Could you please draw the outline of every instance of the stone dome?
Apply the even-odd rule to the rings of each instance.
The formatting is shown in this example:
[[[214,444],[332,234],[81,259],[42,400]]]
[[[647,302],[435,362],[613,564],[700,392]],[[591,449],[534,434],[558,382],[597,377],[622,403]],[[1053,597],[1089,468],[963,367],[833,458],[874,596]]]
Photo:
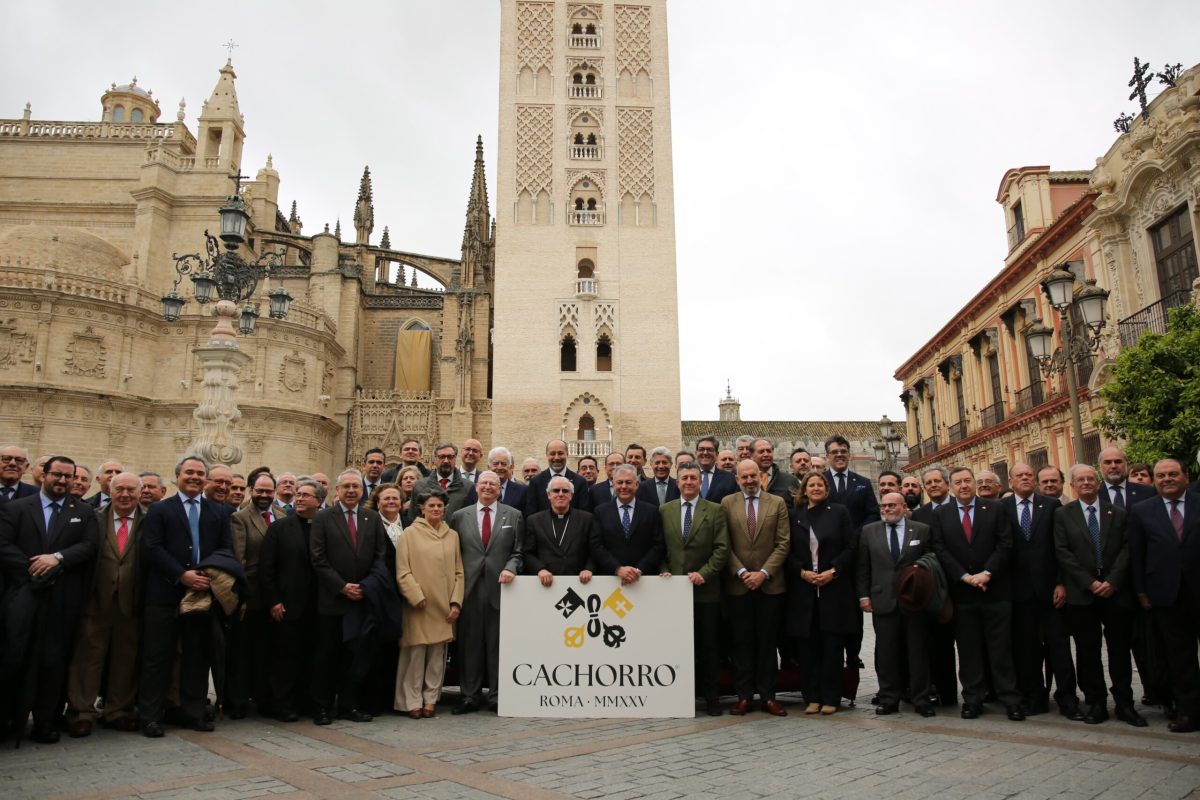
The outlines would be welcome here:
[[[128,256],[111,243],[95,235],[79,229],[62,226],[24,225],[0,231],[0,260],[14,264],[18,259],[25,264],[81,273],[110,272],[118,273],[130,260]]]

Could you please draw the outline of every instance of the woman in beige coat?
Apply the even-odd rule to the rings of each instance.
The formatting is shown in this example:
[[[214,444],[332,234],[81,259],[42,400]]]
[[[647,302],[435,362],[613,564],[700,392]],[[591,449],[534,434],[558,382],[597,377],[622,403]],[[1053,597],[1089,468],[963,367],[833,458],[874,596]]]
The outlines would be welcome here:
[[[439,490],[419,493],[416,499],[422,513],[403,533],[396,545],[396,579],[405,602],[400,654],[398,665],[394,707],[414,719],[433,717],[444,679],[447,643],[454,641],[454,624],[460,613],[464,592],[464,574],[458,535],[443,521],[447,495]]]

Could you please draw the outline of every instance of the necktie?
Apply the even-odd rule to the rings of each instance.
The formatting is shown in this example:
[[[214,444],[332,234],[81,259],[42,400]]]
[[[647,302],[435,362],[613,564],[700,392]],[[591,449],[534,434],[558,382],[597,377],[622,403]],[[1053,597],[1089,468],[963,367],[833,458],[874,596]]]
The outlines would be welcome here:
[[[1032,536],[1032,527],[1030,507],[1030,501],[1028,499],[1021,501],[1022,509],[1020,519],[1020,524],[1025,540],[1030,543]]]
[[[13,487],[9,487],[5,486],[7,487],[0,488],[0,492],[2,492],[6,501],[11,500],[15,490]]]
[[[440,485],[442,490],[446,490],[448,486],[449,480],[448,478],[440,478]]]
[[[1174,499],[1171,503],[1171,510],[1170,515],[1171,521],[1178,539],[1182,541],[1184,529],[1184,518],[1182,513],[1179,509],[1179,501]]]
[[[347,523],[350,534],[352,545],[357,550],[358,542],[356,516],[355,509],[349,509],[346,511],[347,519]]]
[[[60,502],[56,501],[50,504],[50,514],[47,526],[46,537],[47,544],[51,539],[54,533],[61,507]],[[1180,518],[1180,524],[1177,530],[1182,531],[1182,518]]]
[[[262,517],[264,522],[268,527],[271,523],[271,515],[269,511],[262,511]]]
[[[685,502],[684,505],[683,532],[683,541],[686,543],[690,535],[692,524],[692,506],[691,502]]]
[[[962,508],[962,526],[968,545],[972,542],[973,535],[971,518],[970,516],[971,506],[969,505]]]
[[[1123,495],[1122,488],[1119,484],[1112,487],[1113,495],[1113,505],[1119,508],[1125,508],[1125,501]]]
[[[492,524],[490,515],[491,509],[486,506],[482,509],[483,513],[482,532],[481,534],[482,544],[485,551],[487,550],[490,540]]]
[[[127,544],[129,529],[128,527],[129,517],[121,517],[119,527],[116,533],[116,539],[117,543],[118,555],[123,555]]]
[[[711,475],[710,471],[703,471],[702,476],[701,497],[707,498],[709,489],[710,475]]]
[[[1098,570],[1102,568],[1102,555],[1099,523],[1095,507],[1091,505],[1088,509],[1088,518],[1087,522],[1094,552],[1096,566]]]
[[[290,503],[286,503],[282,506],[289,515],[293,512],[293,505]]]
[[[899,562],[901,550],[900,541],[896,524],[890,524],[889,527],[890,533],[889,533],[891,552],[894,562]]]
[[[770,481],[771,475],[769,471],[766,471],[760,474],[760,489],[765,492],[768,488]]]
[[[666,495],[668,486],[666,482],[662,481],[658,481],[656,486],[660,505],[665,504],[666,502]]]
[[[373,492],[376,484],[367,484],[366,490],[365,497],[369,498]]]
[[[200,546],[199,523],[200,508],[198,499],[192,498],[187,501],[188,507],[188,514],[189,524],[192,542],[192,565],[198,564],[200,560]]]
[[[622,505],[622,524],[624,537],[627,541],[630,537],[631,527],[630,506],[628,505]]]
[[[747,523],[747,532],[752,542],[756,537],[757,529],[755,507],[755,502],[757,497],[751,495],[748,499],[746,511]]]

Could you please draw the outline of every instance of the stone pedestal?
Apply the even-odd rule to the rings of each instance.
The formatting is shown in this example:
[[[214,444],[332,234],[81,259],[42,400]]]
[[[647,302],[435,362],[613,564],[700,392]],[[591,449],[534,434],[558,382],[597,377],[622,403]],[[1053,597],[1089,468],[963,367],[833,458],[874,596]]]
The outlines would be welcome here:
[[[208,346],[194,349],[195,356],[203,366],[202,397],[193,415],[199,431],[189,451],[203,458],[211,465],[222,464],[229,466],[239,463],[243,456],[242,449],[234,442],[233,429],[242,417],[235,400],[238,370],[252,358],[240,351],[230,318],[237,314],[237,306],[227,301],[220,301],[213,310],[218,320]]]

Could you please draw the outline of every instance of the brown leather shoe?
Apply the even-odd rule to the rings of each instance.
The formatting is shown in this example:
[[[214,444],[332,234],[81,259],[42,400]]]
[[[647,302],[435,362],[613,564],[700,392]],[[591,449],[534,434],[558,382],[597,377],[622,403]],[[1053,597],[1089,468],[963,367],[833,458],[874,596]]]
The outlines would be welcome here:
[[[81,719],[69,724],[68,729],[69,736],[73,738],[81,738],[89,736],[91,734],[93,726],[92,721]]]
[[[407,710],[407,716],[414,720],[421,719],[422,715],[422,709],[418,708]]]
[[[112,720],[107,723],[107,727],[114,730],[122,732],[134,732],[140,729],[136,718],[127,716]]]
[[[750,704],[748,700],[743,699],[739,699],[730,710],[730,714],[738,716],[742,716],[748,713]]]
[[[436,712],[435,708],[426,707],[421,709],[421,717],[427,719],[435,717]]]
[[[774,699],[770,699],[765,702],[764,708],[771,715],[779,717],[787,716],[788,713],[786,709]]]

